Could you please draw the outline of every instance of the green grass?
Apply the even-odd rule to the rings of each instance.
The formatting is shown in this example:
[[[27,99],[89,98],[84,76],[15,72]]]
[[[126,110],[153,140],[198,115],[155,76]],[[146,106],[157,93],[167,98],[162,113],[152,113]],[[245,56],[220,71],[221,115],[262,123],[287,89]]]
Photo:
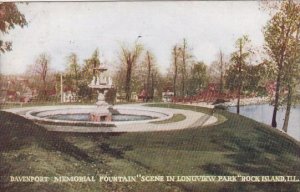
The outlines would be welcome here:
[[[300,176],[300,143],[274,129],[245,117],[236,115],[225,111],[217,110],[214,115],[219,115],[227,120],[214,125],[198,128],[159,132],[99,134],[50,133],[26,119],[6,112],[0,112],[0,140],[0,176],[15,175],[88,175],[104,174],[115,175],[226,175],[293,175]],[[49,184],[37,183],[25,183],[15,184],[3,181],[0,185],[0,191],[221,191],[278,191],[297,192],[300,188],[299,183],[168,183],[164,182],[148,183],[74,183]],[[207,113],[211,113],[209,109],[199,107],[169,104],[155,104],[151,106],[187,109]]]
[[[182,114],[174,114],[172,117],[172,118],[160,121],[156,121],[151,123],[158,124],[163,124],[177,122],[182,121],[186,119],[186,116]]]

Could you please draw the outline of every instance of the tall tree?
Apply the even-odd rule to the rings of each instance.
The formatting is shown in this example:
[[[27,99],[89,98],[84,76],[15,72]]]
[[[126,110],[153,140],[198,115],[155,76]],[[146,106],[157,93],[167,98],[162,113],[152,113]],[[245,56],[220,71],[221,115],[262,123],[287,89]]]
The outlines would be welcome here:
[[[91,58],[85,60],[85,65],[83,67],[83,73],[85,77],[88,81],[89,83],[95,74],[93,73],[95,73],[94,68],[99,67],[100,64],[99,51],[97,48],[93,53],[91,57]]]
[[[83,67],[82,68],[82,81],[81,79],[79,86],[78,84],[79,90],[79,96],[83,97],[84,98],[88,98],[90,101],[92,98],[92,89],[88,88],[88,84],[90,83],[92,79],[95,74],[94,68],[99,67],[100,64],[99,51],[97,48],[93,53],[91,57],[85,60],[85,63]]]
[[[202,89],[207,85],[208,81],[207,69],[207,65],[204,64],[204,62],[197,62],[192,65],[192,66],[189,73],[189,77],[187,87],[187,91],[188,95],[195,95]]]
[[[143,49],[142,45],[135,43],[134,47],[131,49],[124,46],[121,47],[121,62],[125,65],[126,69],[125,89],[125,97],[126,101],[130,101],[131,95],[131,87],[132,73],[133,69],[136,64],[138,59],[141,54]]]
[[[0,31],[3,33],[1,34],[6,34],[12,29],[16,27],[14,26],[19,26],[23,28],[26,24],[27,26],[27,22],[24,15],[19,11],[15,3],[7,2],[3,2],[5,3],[0,3]],[[4,41],[0,39],[0,50],[3,54],[4,52],[12,50],[12,42],[8,41]]]
[[[139,94],[141,90],[144,90],[145,101],[147,101],[152,98],[153,100],[154,96],[154,91],[158,90],[162,90],[161,89],[162,84],[157,83],[160,78],[160,74],[157,65],[156,59],[154,54],[149,50],[147,50],[143,56],[140,63],[139,63],[138,67],[135,67],[133,71],[132,82],[132,90],[138,92]],[[121,77],[121,73],[119,76]]]
[[[276,86],[274,102],[274,106],[272,120],[272,127],[277,127],[277,122],[276,118],[278,109],[280,105],[280,92],[282,88],[282,80],[284,77],[284,72],[288,67],[287,63],[292,51],[290,46],[292,41],[295,37],[296,32],[299,24],[299,7],[298,9],[299,3],[292,0],[287,1],[283,1],[279,9],[272,17],[268,22],[264,29],[264,33],[266,45],[266,49],[272,60],[276,65]]]
[[[182,60],[180,68],[181,76],[181,92],[182,96],[185,96],[186,94],[186,87],[187,71],[187,59],[189,56],[187,50],[187,44],[186,39],[183,39],[183,43],[181,48],[180,46],[180,51]]]
[[[300,53],[299,55],[300,49],[300,41],[299,37],[300,25],[300,4],[294,4],[296,13],[298,15],[296,18],[296,27],[294,36],[295,38],[292,37],[291,41],[290,46],[289,56],[286,63],[287,67],[286,66],[285,72],[284,83],[286,84],[287,88],[287,96],[286,100],[287,100],[286,106],[286,110],[283,127],[281,128],[287,133],[290,114],[291,109],[293,101],[292,101],[296,86],[299,84],[300,72]]]
[[[153,57],[150,53],[149,51],[146,52],[147,68],[147,80],[146,87],[147,93],[147,97],[146,101],[148,101],[150,95],[152,90],[153,85],[151,86],[149,85],[153,84],[151,80],[153,76],[152,69],[153,71]]]
[[[237,114],[241,113],[240,112],[240,99],[242,90],[243,82],[243,69],[246,64],[246,59],[250,56],[250,52],[249,48],[247,51],[247,45],[248,45],[250,41],[247,36],[243,36],[236,41],[236,48],[237,50],[231,54],[231,61],[233,64],[235,69],[236,67],[237,69],[237,74],[236,74],[238,79],[237,82]]]
[[[43,54],[40,54],[36,61],[33,69],[34,69],[36,74],[40,77],[41,82],[42,80],[41,90],[40,88],[40,93],[43,98],[46,98],[47,96],[47,83],[46,83],[48,72],[49,74],[50,66],[50,60],[49,55],[48,57],[45,53],[41,53]]]
[[[224,90],[225,79],[224,79],[226,74],[225,73],[228,67],[228,62],[226,62],[225,56],[222,50],[221,49],[217,55],[217,60],[213,61],[209,67],[208,70],[209,76],[211,81],[215,83],[219,83],[220,84],[219,88],[219,92],[222,93]]]
[[[222,51],[220,49],[219,57],[220,61],[219,59],[220,67],[220,88],[219,90],[221,94],[223,91],[223,86],[224,82],[223,84],[224,74],[224,67],[225,69],[224,64],[224,55]]]
[[[176,92],[177,92],[176,88],[178,75],[178,62],[179,52],[177,47],[176,44],[173,48],[172,56],[173,58],[173,71],[174,69],[173,74],[173,88],[174,96],[176,96]]]
[[[76,54],[75,53],[71,53],[68,57],[67,59],[68,61],[67,71],[67,75],[70,79],[72,84],[74,84],[74,87],[76,91],[78,88],[79,82],[81,74],[80,71],[81,73],[80,65],[78,63],[78,58]],[[75,83],[72,82],[76,81],[75,82]]]

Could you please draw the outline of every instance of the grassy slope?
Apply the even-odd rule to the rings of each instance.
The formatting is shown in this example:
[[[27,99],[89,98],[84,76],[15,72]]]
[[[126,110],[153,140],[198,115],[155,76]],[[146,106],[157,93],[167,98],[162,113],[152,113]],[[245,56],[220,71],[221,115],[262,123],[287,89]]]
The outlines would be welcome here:
[[[6,122],[0,126],[0,148],[1,152],[0,161],[0,175],[9,175],[94,175],[98,173],[116,175],[213,175],[295,175],[300,176],[300,148],[299,143],[258,122],[223,111],[216,111],[228,119],[223,123],[203,128],[164,132],[109,134],[93,134],[49,133],[25,119],[8,113],[0,112],[0,122]],[[215,183],[211,184],[205,183],[121,183],[108,184],[100,183],[70,183],[50,185],[36,183],[12,185],[11,183],[3,183],[0,190],[17,191],[21,189],[25,191],[41,190],[48,191],[80,191],[97,191],[101,190],[110,191],[114,190],[119,191],[229,191],[296,191],[300,188],[299,184],[269,183],[245,184]],[[204,108],[188,106],[170,105],[168,106],[200,111],[209,113],[210,111]],[[168,105],[158,105],[164,108]]]
[[[152,122],[154,124],[163,124],[177,122],[182,121],[186,119],[186,116],[182,114],[174,114],[172,118],[164,120]]]
[[[54,133],[48,132],[43,128],[24,118],[10,113],[0,111],[0,191],[18,192],[23,191],[29,192],[36,191],[75,191],[132,191],[132,187],[137,191],[142,191],[145,187],[152,191],[161,191],[165,189],[176,190],[176,186],[172,187],[165,184],[152,185],[151,183],[118,184],[93,183],[35,183],[16,183],[8,182],[8,176],[82,176],[102,174],[117,175],[124,175],[149,174],[148,170],[122,158],[122,152],[111,148],[104,141],[109,140],[110,135],[106,134],[72,134]],[[126,173],[122,172],[126,169]]]

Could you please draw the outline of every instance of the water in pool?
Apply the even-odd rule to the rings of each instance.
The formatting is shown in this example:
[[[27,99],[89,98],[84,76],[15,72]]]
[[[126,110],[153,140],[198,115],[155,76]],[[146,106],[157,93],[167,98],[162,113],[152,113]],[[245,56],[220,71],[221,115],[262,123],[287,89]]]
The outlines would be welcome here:
[[[78,114],[59,114],[48,116],[45,117],[45,118],[57,120],[77,121],[90,121],[89,118],[89,114],[87,113],[80,113]],[[140,115],[131,115],[121,114],[117,114],[112,116],[112,121],[134,121],[147,120],[154,119],[153,117]]]

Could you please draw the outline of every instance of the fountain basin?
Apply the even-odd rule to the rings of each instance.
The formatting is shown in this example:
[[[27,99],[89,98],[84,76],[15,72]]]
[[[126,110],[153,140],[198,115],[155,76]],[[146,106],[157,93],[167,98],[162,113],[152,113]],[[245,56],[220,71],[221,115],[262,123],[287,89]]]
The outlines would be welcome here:
[[[57,108],[54,107],[50,109],[37,109],[31,110],[26,112],[25,117],[29,119],[33,120],[39,123],[48,124],[68,125],[79,126],[111,126],[123,124],[138,123],[145,123],[164,120],[171,118],[174,113],[162,112],[154,110],[149,110],[126,107],[115,107],[111,109],[112,115],[112,121],[93,121],[89,118],[91,114],[97,112],[97,107],[93,106],[81,106],[65,107],[57,106]]]

